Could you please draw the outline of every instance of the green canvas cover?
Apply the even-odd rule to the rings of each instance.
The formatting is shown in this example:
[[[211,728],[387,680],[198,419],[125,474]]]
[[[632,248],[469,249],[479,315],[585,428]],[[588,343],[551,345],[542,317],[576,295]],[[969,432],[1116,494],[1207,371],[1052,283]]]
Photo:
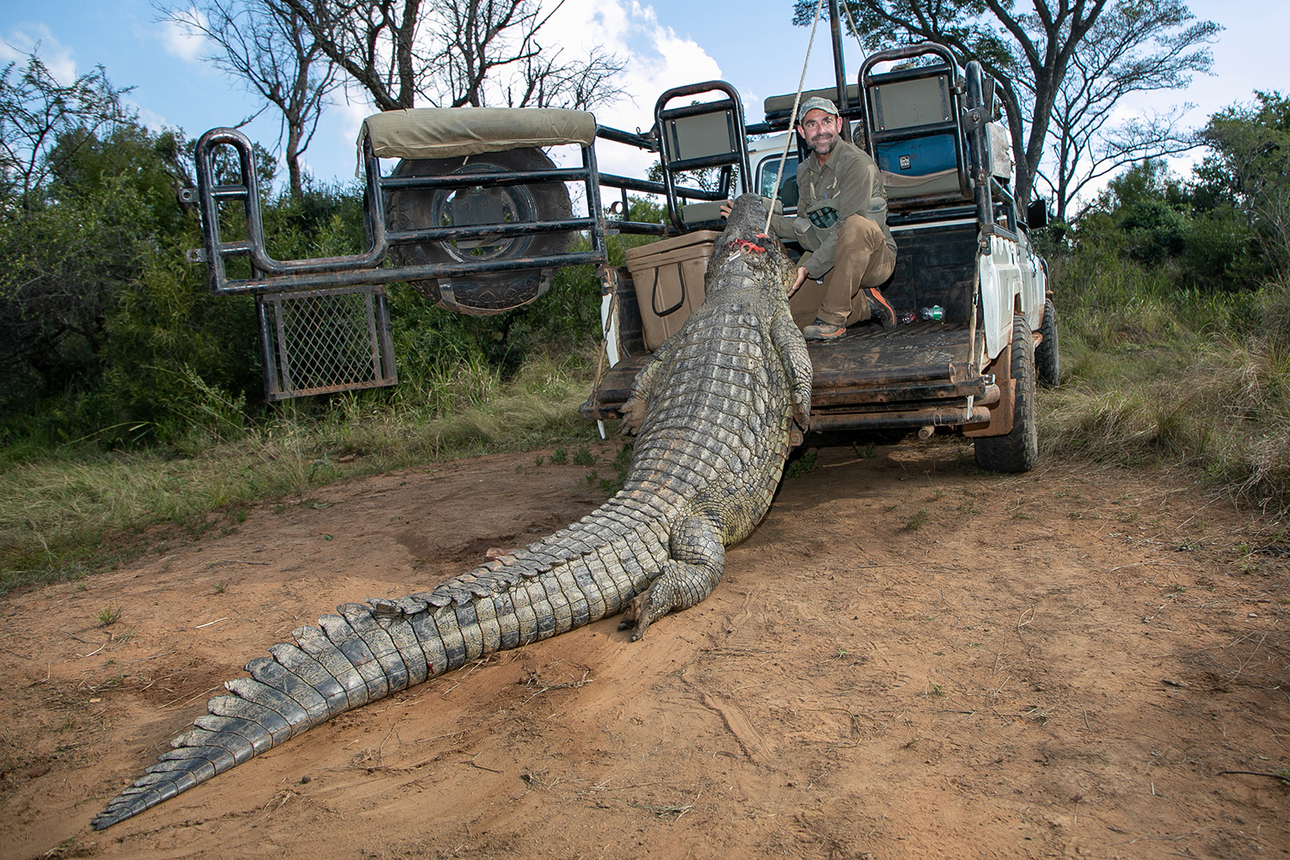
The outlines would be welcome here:
[[[796,94],[788,94],[768,97],[764,101],[764,113],[768,119],[778,116],[786,117],[790,115],[795,102]],[[837,104],[837,87],[830,87],[801,92],[800,105],[812,98],[819,97],[828,99]],[[859,103],[859,88],[857,84],[849,84],[847,88],[848,106],[854,109]]]
[[[583,111],[557,109],[463,108],[429,108],[389,111],[369,116],[360,130],[359,143],[365,135],[370,137],[374,154],[383,158],[398,158],[414,160],[451,158],[521,148],[568,144],[591,145],[595,139],[596,123],[593,115]]]

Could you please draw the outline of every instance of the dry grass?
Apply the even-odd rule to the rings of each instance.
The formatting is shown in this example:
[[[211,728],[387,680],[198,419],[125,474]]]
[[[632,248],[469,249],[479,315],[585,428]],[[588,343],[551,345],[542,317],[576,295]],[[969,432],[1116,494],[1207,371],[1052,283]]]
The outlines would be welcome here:
[[[250,503],[309,495],[312,487],[397,468],[493,451],[516,450],[590,441],[595,430],[577,417],[577,407],[587,396],[594,357],[577,355],[531,361],[515,379],[504,382],[477,361],[445,368],[429,381],[401,386],[393,398],[341,397],[314,413],[288,407],[277,418],[251,430],[197,426],[177,452],[67,454],[12,462],[0,472],[0,591],[82,575],[138,553],[146,529],[151,543],[191,539],[213,529],[235,530]],[[1151,273],[1122,266],[1104,268],[1106,277],[1068,267],[1058,283],[1080,286],[1057,291],[1065,384],[1040,395],[1041,435],[1046,457],[1125,467],[1163,467],[1209,482],[1215,491],[1268,511],[1290,509],[1290,280],[1267,286],[1263,291],[1232,296],[1168,295]]]
[[[1047,456],[1125,465],[1182,466],[1209,481],[1215,489],[1239,501],[1273,512],[1290,508],[1290,284],[1282,280],[1257,293],[1228,296],[1161,296],[1147,289],[1135,293],[1136,298],[1099,314],[1096,298],[1078,296],[1063,313],[1062,347],[1066,373],[1064,386],[1041,395],[1041,438]]]
[[[96,567],[109,566],[137,554],[144,542],[138,535],[148,529],[150,543],[192,539],[213,529],[234,530],[251,502],[308,496],[313,487],[402,467],[484,453],[590,440],[595,430],[576,415],[590,388],[585,358],[576,358],[536,361],[508,383],[470,371],[458,374],[451,389],[441,393],[442,401],[459,404],[458,409],[375,407],[361,397],[343,398],[318,418],[289,414],[225,441],[193,432],[184,455],[155,451],[35,459],[10,465],[0,476],[0,593],[44,582],[78,578]]]

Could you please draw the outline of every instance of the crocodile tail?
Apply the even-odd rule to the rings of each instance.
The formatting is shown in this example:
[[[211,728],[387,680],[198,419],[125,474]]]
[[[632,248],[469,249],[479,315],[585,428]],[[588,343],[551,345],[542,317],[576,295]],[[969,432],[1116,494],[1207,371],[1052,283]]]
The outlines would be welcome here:
[[[399,648],[378,623],[370,607],[349,603],[338,608],[341,614],[322,616],[318,627],[301,627],[293,632],[294,644],[280,643],[268,649],[272,657],[258,658],[245,665],[251,677],[225,682],[226,693],[208,700],[207,713],[196,720],[192,728],[170,741],[173,749],[161,755],[140,779],[114,799],[91,823],[97,831],[129,818],[278,745],[333,716],[427,679],[428,664],[420,648]]]
[[[530,547],[454,578],[433,590],[398,599],[340,605],[336,615],[323,615],[317,627],[296,628],[292,642],[269,647],[270,657],[257,658],[245,665],[251,677],[225,682],[226,693],[208,700],[208,713],[196,719],[192,728],[171,740],[171,748],[130,787],[122,791],[91,823],[95,830],[105,829],[167,800],[339,714],[436,677],[490,653],[538,641],[620,612],[636,593],[644,590],[667,556],[659,535],[640,525],[641,509],[622,493],[585,519]]]

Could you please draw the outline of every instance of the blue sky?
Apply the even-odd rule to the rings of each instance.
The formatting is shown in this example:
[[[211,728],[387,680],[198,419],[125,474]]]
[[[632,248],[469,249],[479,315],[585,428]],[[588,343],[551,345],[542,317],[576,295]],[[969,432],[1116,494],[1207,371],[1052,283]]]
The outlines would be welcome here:
[[[754,119],[765,96],[795,89],[810,30],[790,26],[791,2],[698,4],[681,0],[566,0],[551,34],[575,51],[579,45],[598,44],[630,61],[620,83],[632,96],[596,112],[600,122],[627,129],[648,128],[656,94],[670,86],[717,78],[728,80],[740,90]],[[67,81],[101,64],[116,87],[134,87],[128,98],[151,128],[180,128],[192,138],[213,127],[237,123],[258,108],[239,83],[200,59],[201,45],[157,21],[159,14],[147,0],[44,0],[40,3],[0,1],[0,60],[15,59],[36,48],[55,74]],[[1290,64],[1285,61],[1284,39],[1290,31],[1290,4],[1282,0],[1191,0],[1189,7],[1199,18],[1214,20],[1226,28],[1213,48],[1215,76],[1198,76],[1188,90],[1135,99],[1125,110],[1158,108],[1185,101],[1198,105],[1188,118],[1197,125],[1216,110],[1236,102],[1251,102],[1254,89],[1290,92]],[[368,108],[358,99],[329,109],[317,138],[304,157],[310,171],[320,179],[347,179],[353,175],[355,133]],[[827,86],[833,78],[825,28],[821,27],[807,72],[806,87]],[[262,118],[247,129],[251,137],[271,148],[277,139],[276,120]],[[846,48],[848,76],[853,77],[863,58],[853,40]],[[602,169],[625,170],[630,166],[616,163],[602,156]]]

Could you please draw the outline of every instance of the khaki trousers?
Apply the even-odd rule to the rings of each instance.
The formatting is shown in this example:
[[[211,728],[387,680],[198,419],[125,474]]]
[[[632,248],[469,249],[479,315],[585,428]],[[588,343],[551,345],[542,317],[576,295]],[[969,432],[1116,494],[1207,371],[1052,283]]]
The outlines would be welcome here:
[[[817,318],[832,325],[850,325],[870,318],[868,299],[855,300],[863,288],[880,286],[889,279],[895,267],[895,255],[887,244],[884,233],[876,222],[861,215],[852,215],[839,226],[834,267],[825,274],[820,284],[809,277],[790,299],[790,310],[799,329],[809,325]]]

